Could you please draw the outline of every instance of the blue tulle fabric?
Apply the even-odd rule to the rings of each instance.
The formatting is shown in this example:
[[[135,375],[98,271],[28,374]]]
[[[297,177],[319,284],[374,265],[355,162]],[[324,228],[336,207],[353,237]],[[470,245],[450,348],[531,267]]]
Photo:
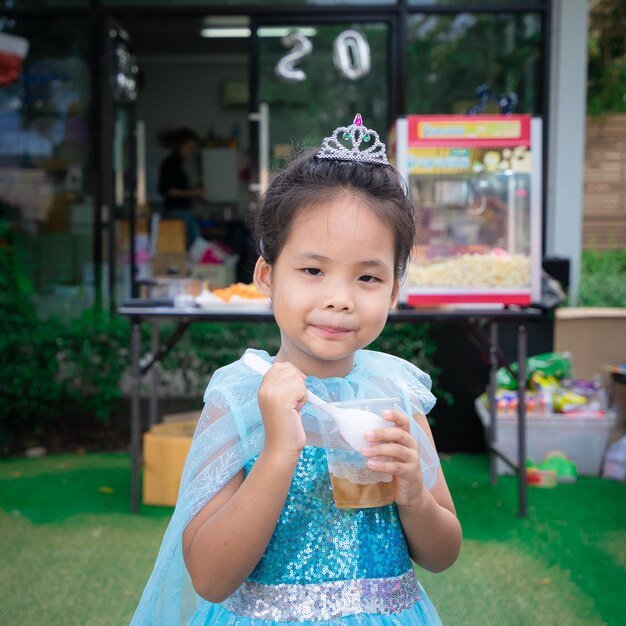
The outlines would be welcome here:
[[[195,593],[183,562],[181,540],[184,529],[202,507],[240,470],[248,471],[263,447],[264,431],[256,395],[262,377],[249,370],[240,360],[214,373],[205,395],[205,403],[184,469],[176,508],[167,529],[153,570],[131,624],[156,626],[226,624],[241,626],[267,626],[276,622],[233,614],[222,606],[209,603]],[[331,503],[331,491],[323,448],[307,445],[302,452],[285,506],[264,556],[249,577],[250,581],[266,584],[307,584],[326,581],[392,577],[410,570],[411,565],[395,505],[357,510],[338,510]],[[321,379],[307,377],[306,384],[311,391],[328,401],[341,401],[366,398],[396,397],[398,406],[407,414],[428,413],[436,401],[430,391],[430,378],[412,364],[392,356],[364,350],[355,354],[355,367],[346,377]],[[297,621],[301,624],[379,625],[401,624],[406,626],[441,623],[425,592],[421,591],[419,601],[403,611],[386,615],[362,613],[324,621]],[[435,486],[440,460],[424,432],[412,419],[412,433],[418,443],[424,483],[430,490]],[[320,431],[304,405],[302,416],[307,435],[314,442]],[[267,362],[273,360],[266,352],[254,350]]]

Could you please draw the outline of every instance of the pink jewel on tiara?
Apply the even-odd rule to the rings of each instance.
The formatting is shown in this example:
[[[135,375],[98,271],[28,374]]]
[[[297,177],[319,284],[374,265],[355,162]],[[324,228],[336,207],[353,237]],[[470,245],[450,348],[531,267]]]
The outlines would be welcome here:
[[[325,138],[320,149],[317,154],[317,158],[383,164],[388,165],[385,144],[381,141],[377,132],[364,126],[361,115],[357,113],[352,124],[346,127],[338,127],[331,136]],[[361,150],[361,144],[370,142],[373,136],[375,142]],[[339,139],[340,134],[344,142],[351,142],[347,145]]]

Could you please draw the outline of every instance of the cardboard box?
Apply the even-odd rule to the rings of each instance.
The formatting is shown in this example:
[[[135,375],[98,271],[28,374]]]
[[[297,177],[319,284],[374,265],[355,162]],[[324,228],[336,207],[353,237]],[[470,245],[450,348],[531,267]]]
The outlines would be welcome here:
[[[175,506],[183,469],[197,423],[197,419],[191,420],[157,424],[144,434],[143,439],[144,460],[143,467],[143,504],[166,506]]]
[[[156,246],[155,248],[157,253],[175,253],[186,254],[186,224],[184,220],[166,218],[158,221],[158,229],[156,235]]]
[[[154,255],[151,262],[152,266],[152,276],[173,276],[183,277],[187,276],[188,270],[188,263],[186,253],[164,252],[166,253],[158,253]]]
[[[208,281],[210,289],[226,287],[235,282],[236,276],[236,268],[239,257],[238,255],[232,255],[226,259],[225,263],[217,264],[194,264],[191,271],[192,277]]]
[[[526,446],[527,456],[538,462],[542,461],[547,453],[557,449],[563,452],[576,464],[579,475],[599,476],[603,454],[607,446],[609,434],[616,420],[615,414],[610,411],[603,415],[597,415],[592,412],[585,413],[581,411],[574,415],[560,414],[537,415],[529,414],[526,419]],[[517,443],[517,415],[497,416],[495,446],[513,461],[517,461],[518,448]],[[475,402],[475,408],[488,434],[489,414],[480,397]],[[496,461],[496,474],[512,474],[513,470],[499,458]]]
[[[606,386],[610,386],[610,378],[605,368],[606,364],[618,364],[626,360],[626,308],[610,308],[562,307],[555,310],[554,337],[554,351],[568,350],[572,355],[572,364],[575,377],[589,379],[601,373]],[[626,385],[617,385],[614,390],[613,407],[620,417],[620,427],[614,434],[614,438],[620,435],[623,428],[626,415]]]
[[[197,423],[200,413],[199,409],[194,411],[190,411],[179,413],[168,414],[163,417],[163,423],[181,423],[179,422]]]

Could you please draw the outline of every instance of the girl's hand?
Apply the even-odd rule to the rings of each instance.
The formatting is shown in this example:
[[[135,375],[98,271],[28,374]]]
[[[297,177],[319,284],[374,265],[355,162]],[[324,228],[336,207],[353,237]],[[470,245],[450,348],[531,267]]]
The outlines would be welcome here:
[[[374,470],[394,475],[394,500],[399,505],[414,505],[419,503],[424,492],[424,488],[417,443],[410,433],[410,418],[400,411],[383,411],[382,416],[386,421],[394,422],[395,426],[391,427],[378,429],[366,433],[365,437],[372,444],[362,449],[362,453],[367,459],[367,466]],[[378,457],[387,457],[391,460],[382,460]]]
[[[265,450],[276,450],[282,454],[298,456],[305,444],[306,436],[299,411],[307,399],[307,392],[305,384],[305,375],[291,363],[281,362],[273,364],[264,376],[258,392],[259,405],[265,428]]]

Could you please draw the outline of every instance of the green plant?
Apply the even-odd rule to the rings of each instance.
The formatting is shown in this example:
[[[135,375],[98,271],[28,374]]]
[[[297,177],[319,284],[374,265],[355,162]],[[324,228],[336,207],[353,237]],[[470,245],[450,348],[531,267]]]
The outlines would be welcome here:
[[[7,449],[14,437],[36,430],[36,424],[54,417],[60,390],[55,382],[58,369],[55,355],[56,349],[54,340],[46,328],[40,327],[32,305],[33,288],[24,271],[24,263],[17,244],[16,235],[4,206],[0,216],[0,398],[0,453]]]
[[[238,359],[247,347],[266,350],[271,354],[276,354],[280,346],[279,330],[273,322],[249,324],[231,322],[229,323],[209,323],[192,325],[185,336],[163,361],[162,368],[169,372],[178,371],[183,375],[186,393],[202,393],[212,373],[217,369]],[[437,347],[430,338],[428,325],[402,324],[388,324],[369,349],[382,351],[410,361],[430,374],[435,383],[439,372],[432,360]],[[163,325],[161,330],[163,341],[174,329],[171,325]],[[450,397],[438,388],[437,393],[449,402]]]
[[[0,398],[0,454],[10,451],[13,447],[37,442],[49,435],[51,431],[75,428],[77,420],[96,419],[103,423],[107,422],[121,393],[120,378],[128,366],[129,327],[125,321],[97,310],[87,310],[76,320],[64,325],[54,319],[42,322],[36,316],[32,287],[21,251],[19,239],[6,210],[0,213]]]
[[[579,288],[578,301],[578,306],[601,307],[626,307],[626,249],[597,251],[591,250],[583,251],[581,259],[581,276]]]
[[[436,352],[436,344],[430,335],[430,325],[424,324],[399,323],[401,324],[387,324],[380,336],[371,344],[370,349],[382,351],[404,359],[414,364],[429,374],[433,382],[433,392],[440,400],[451,405],[453,401],[452,395],[441,388],[438,384],[440,369],[435,365],[433,360]]]
[[[80,407],[81,412],[93,416],[103,422],[107,423],[116,402],[122,395],[120,379],[129,366],[129,351],[130,333],[127,321],[97,309],[86,309],[78,319],[74,320],[57,336],[56,345],[57,350],[56,355],[59,365],[56,381],[60,388],[63,401],[76,410]]]
[[[191,325],[186,334],[162,362],[161,367],[168,372],[178,371],[183,379],[185,393],[202,395],[213,371],[238,359],[248,347],[267,350],[271,354],[276,354],[280,345],[280,339],[277,327],[273,322],[248,324],[237,322],[226,322],[224,323],[207,323]],[[162,343],[173,330],[170,324],[160,326],[160,334]]]
[[[590,12],[590,22],[588,42],[588,73],[587,110],[589,115],[600,115],[611,112],[626,112],[626,99],[624,87],[626,83],[626,40],[624,36],[624,24],[626,20],[626,6],[622,0],[594,0]]]

